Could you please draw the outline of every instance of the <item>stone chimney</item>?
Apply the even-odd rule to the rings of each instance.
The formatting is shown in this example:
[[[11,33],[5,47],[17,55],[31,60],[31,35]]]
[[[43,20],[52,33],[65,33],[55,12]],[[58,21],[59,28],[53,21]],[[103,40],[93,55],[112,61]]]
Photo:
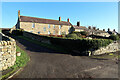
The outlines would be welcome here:
[[[18,17],[20,17],[20,10],[18,10]]]
[[[59,17],[59,21],[61,21],[61,17]]]
[[[68,17],[67,22],[70,22],[70,19]]]
[[[110,28],[108,28],[108,31],[110,31]]]
[[[115,29],[112,30],[115,32]]]
[[[88,26],[88,29],[91,29],[91,26]]]
[[[96,27],[93,27],[94,30],[96,30]]]
[[[105,29],[102,30],[105,31]]]
[[[80,26],[80,21],[78,21],[77,24],[77,26]]]
[[[96,29],[99,30],[99,28]]]

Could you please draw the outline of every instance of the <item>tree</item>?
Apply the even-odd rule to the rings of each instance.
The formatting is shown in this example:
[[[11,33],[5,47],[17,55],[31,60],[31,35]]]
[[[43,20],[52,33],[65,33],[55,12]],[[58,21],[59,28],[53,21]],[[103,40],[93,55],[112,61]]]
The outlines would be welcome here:
[[[119,36],[117,35],[111,34],[111,36],[109,38],[116,41],[117,40],[119,40]]]

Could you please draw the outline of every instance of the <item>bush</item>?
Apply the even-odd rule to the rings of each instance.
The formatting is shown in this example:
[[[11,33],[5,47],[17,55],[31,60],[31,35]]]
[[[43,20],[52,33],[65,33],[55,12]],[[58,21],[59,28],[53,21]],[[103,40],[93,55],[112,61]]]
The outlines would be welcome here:
[[[13,30],[12,33],[14,35],[23,35],[23,31],[25,30],[22,29],[16,29],[18,30]]]
[[[119,36],[117,35],[112,34],[109,38],[115,41],[118,40],[119,40]]]
[[[81,35],[85,35],[85,37],[88,33],[84,31],[80,32]]]
[[[75,34],[79,37],[81,37],[85,36],[85,37],[89,34],[87,32],[83,31],[79,32],[74,32],[71,34]]]
[[[70,34],[69,33],[66,37],[70,39],[75,39],[80,38],[74,33]]]
[[[82,39],[84,38],[76,39],[67,39],[55,38],[51,38],[51,40],[50,40],[52,44],[60,45],[61,46],[65,48],[66,48],[71,51],[76,50],[80,52],[91,50],[95,50],[100,48],[101,47],[109,45],[112,41],[111,39]]]

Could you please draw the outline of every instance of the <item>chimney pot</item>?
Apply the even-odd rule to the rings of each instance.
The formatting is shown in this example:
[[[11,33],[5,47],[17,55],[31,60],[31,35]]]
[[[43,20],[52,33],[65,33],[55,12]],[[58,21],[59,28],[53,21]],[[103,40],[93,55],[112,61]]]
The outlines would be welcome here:
[[[105,29],[102,30],[105,31]]]
[[[91,29],[91,26],[88,26],[88,29]]]
[[[59,17],[59,21],[61,21],[61,17]]]
[[[110,31],[110,28],[108,28],[108,31]]]
[[[112,30],[115,32],[115,29]]]
[[[93,27],[94,30],[96,30],[96,27]]]
[[[20,10],[18,10],[18,16],[20,16]]]
[[[70,22],[70,19],[68,17],[67,22]]]
[[[78,21],[77,24],[77,26],[80,26],[80,21]]]

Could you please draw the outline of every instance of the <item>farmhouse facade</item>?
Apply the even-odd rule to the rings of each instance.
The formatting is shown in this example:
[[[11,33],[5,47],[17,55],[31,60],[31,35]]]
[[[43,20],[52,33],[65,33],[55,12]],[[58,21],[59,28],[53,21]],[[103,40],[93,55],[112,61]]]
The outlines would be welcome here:
[[[62,34],[66,35],[70,33],[70,28],[72,27],[72,23],[71,25],[70,21],[68,17],[67,21],[61,21],[61,17],[59,17],[59,20],[55,20],[49,19],[40,18],[25,16],[21,16],[20,13],[20,9],[18,12],[18,21],[16,25],[15,24],[15,29],[23,29],[25,31],[30,32],[35,34],[44,35],[64,35]]]

